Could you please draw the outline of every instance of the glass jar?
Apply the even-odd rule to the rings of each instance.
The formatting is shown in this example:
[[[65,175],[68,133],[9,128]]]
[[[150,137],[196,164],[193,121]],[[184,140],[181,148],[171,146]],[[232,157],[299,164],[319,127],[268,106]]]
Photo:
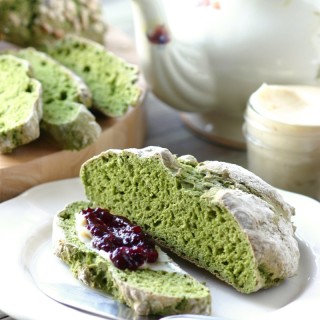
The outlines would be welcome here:
[[[245,115],[244,132],[247,144],[248,169],[253,172],[272,185],[278,188],[306,195],[316,199],[320,200],[320,87],[294,86],[274,86],[262,85],[249,99]]]

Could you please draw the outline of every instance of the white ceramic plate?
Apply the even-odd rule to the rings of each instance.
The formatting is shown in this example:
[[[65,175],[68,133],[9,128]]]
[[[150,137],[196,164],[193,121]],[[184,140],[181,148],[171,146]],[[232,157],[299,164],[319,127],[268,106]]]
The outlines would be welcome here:
[[[30,274],[30,270],[38,269],[38,272],[50,273],[53,280],[75,281],[68,269],[57,259],[52,254],[50,245],[52,217],[56,212],[61,210],[67,203],[85,198],[80,180],[76,178],[44,184],[33,188],[18,197],[0,204],[0,309],[17,319],[47,320],[82,319],[98,319],[98,317],[86,314],[58,303],[45,296],[39,289]],[[301,195],[280,191],[288,202],[295,206],[297,212],[294,218],[301,251],[301,260],[298,275],[286,281],[278,287],[262,291],[249,295],[240,294],[230,287],[224,284],[207,273],[175,257],[179,264],[201,281],[205,281],[212,291],[212,305],[214,315],[240,320],[259,319],[302,319],[307,314],[319,315],[320,289],[320,231],[320,206],[319,202]]]

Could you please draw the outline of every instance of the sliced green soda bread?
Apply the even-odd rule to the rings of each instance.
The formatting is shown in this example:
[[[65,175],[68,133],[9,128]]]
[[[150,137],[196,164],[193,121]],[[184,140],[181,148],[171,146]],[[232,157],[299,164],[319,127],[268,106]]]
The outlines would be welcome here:
[[[161,253],[161,261],[153,263],[156,268],[142,268],[135,270],[126,269],[122,270],[118,268],[108,259],[98,251],[88,246],[87,242],[81,240],[78,227],[77,216],[82,209],[92,208],[92,204],[80,200],[69,205],[55,216],[53,224],[53,236],[54,253],[70,267],[75,277],[91,287],[101,290],[106,293],[111,295],[116,299],[134,309],[136,313],[141,315],[156,314],[162,315],[182,313],[209,314],[211,307],[211,299],[209,289],[184,272],[163,252],[158,248],[159,256]]]
[[[283,280],[296,274],[300,257],[297,240],[295,238],[291,217],[294,213],[294,208],[287,204],[275,189],[247,170],[236,165],[215,161],[207,161],[200,163],[191,155],[177,157],[168,150],[160,147],[149,147],[142,149],[108,150],[83,163],[80,173],[87,197],[92,202],[113,212],[119,212],[145,229],[158,242],[182,257],[209,271],[241,292],[249,293],[279,284]]]
[[[92,113],[87,108],[92,104],[91,92],[83,81],[75,74],[70,70],[44,53],[31,48],[11,52],[13,54],[28,61],[31,65],[34,73],[34,77],[42,83],[43,91],[43,118],[41,122],[41,128],[52,136],[63,149],[79,150],[93,143],[100,135],[101,129]]]
[[[130,106],[134,106],[138,103],[141,92],[141,89],[138,84],[138,71],[137,67],[128,63],[119,57],[106,50],[104,46],[89,40],[73,35],[68,35],[63,39],[56,42],[47,48],[49,54],[54,58],[72,70],[84,80],[92,92],[93,98],[93,104],[95,108],[104,114],[111,117],[116,117],[124,115]]]
[[[42,102],[41,97],[42,87],[40,82],[31,77],[31,70],[30,65],[27,61],[8,55],[2,55],[0,58],[0,153],[9,153],[18,146],[28,143],[38,138],[40,133],[39,123],[42,117]]]

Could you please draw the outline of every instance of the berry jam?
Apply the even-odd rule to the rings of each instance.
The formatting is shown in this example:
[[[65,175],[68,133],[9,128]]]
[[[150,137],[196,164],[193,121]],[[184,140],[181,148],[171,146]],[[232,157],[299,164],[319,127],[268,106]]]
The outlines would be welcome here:
[[[92,235],[92,244],[94,248],[108,252],[111,260],[116,267],[120,269],[126,269],[135,270],[146,262],[148,263],[152,263],[156,261],[158,257],[158,253],[155,247],[155,243],[151,236],[142,231],[141,227],[131,223],[129,220],[124,217],[111,214],[108,210],[99,208],[88,208],[81,211],[87,222],[87,228]]]

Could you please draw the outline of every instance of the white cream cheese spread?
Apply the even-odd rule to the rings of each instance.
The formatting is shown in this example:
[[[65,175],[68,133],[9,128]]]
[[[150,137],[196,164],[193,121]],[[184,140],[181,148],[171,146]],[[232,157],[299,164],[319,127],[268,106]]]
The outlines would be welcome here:
[[[95,251],[102,257],[107,260],[111,262],[110,257],[110,253],[103,250],[98,250],[92,246],[92,240],[93,237],[91,233],[87,228],[87,221],[81,212],[76,214],[76,229],[79,240],[85,244],[91,250]],[[169,256],[158,247],[156,247],[158,254],[158,258],[156,262],[152,263],[145,263],[138,269],[149,269],[159,271],[157,270],[162,270],[168,272],[174,272],[183,274],[185,273]]]

